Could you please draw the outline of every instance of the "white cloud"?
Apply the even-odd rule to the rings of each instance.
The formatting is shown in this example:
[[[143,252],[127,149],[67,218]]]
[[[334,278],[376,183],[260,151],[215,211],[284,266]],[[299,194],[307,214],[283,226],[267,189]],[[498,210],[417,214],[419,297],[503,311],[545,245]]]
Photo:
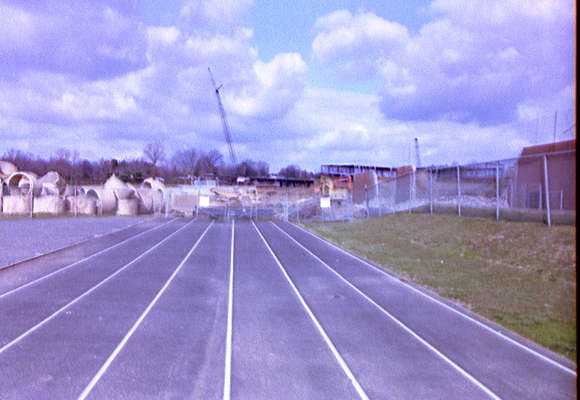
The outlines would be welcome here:
[[[407,120],[427,120],[443,118],[459,121],[474,121],[485,124],[505,123],[516,118],[519,103],[550,96],[571,84],[573,67],[573,8],[570,0],[532,2],[525,0],[495,0],[491,1],[435,0],[429,9],[435,18],[412,35],[395,23],[372,14],[360,12],[354,15],[343,11],[333,13],[319,19],[316,26],[319,31],[312,45],[314,53],[320,61],[333,65],[340,72],[353,71],[360,67],[367,73],[374,73],[383,78],[382,110],[389,117]]]
[[[318,32],[313,42],[312,46],[315,56],[324,62],[334,65],[343,75],[363,78],[377,71],[378,67],[377,61],[394,51],[398,51],[408,41],[408,31],[404,26],[398,23],[385,20],[371,13],[364,12],[354,15],[346,10],[339,10],[325,16],[318,18],[315,24],[315,28]]]
[[[39,60],[37,68],[23,69],[17,78],[0,78],[0,154],[11,146],[20,146],[21,137],[15,138],[10,132],[17,129],[25,137],[50,136],[79,148],[84,157],[99,149],[103,156],[122,156],[119,151],[134,152],[150,141],[160,139],[166,143],[169,151],[182,146],[193,146],[226,150],[213,89],[209,80],[208,67],[212,68],[217,80],[224,85],[222,92],[241,158],[249,156],[262,158],[243,143],[252,142],[255,131],[249,127],[262,126],[285,116],[301,96],[306,79],[306,64],[298,53],[282,53],[267,61],[261,60],[251,44],[252,30],[232,23],[228,32],[208,25],[208,19],[220,20],[219,12],[225,12],[224,18],[236,20],[250,2],[236,4],[235,10],[230,9],[227,2],[188,2],[179,25],[167,27],[140,27],[144,41],[143,57],[146,62],[141,67],[104,77],[80,79],[66,67],[46,66],[47,60]],[[91,37],[104,34],[98,28],[86,33],[86,47],[74,50],[82,54],[92,51],[100,57],[124,57],[124,52],[106,45],[109,41]],[[125,10],[114,12],[99,2],[90,15],[103,12],[103,18],[112,24],[109,35],[122,34],[125,28],[116,18],[120,15],[128,20],[127,25],[140,26]],[[45,18],[59,22],[61,17],[23,6],[18,8],[24,16],[17,17],[36,21]],[[52,152],[58,142],[35,140],[36,153]],[[50,27],[55,38],[68,35],[69,29],[58,25]],[[30,41],[36,50],[42,43],[37,36]],[[196,29],[187,30],[184,14],[191,25],[199,22]],[[84,16],[90,13],[72,8],[69,12]],[[202,7],[196,15],[190,7],[197,4]],[[25,58],[35,53],[21,47]],[[83,136],[83,141],[70,139],[72,134]],[[0,34],[8,38],[8,33],[0,29]],[[80,39],[74,46],[83,45]]]
[[[8,2],[0,1],[0,62],[2,66],[0,77],[16,79],[24,72],[33,71],[40,71],[70,74],[83,79],[100,79],[114,77],[145,66],[145,40],[141,24],[135,19],[130,7],[120,2],[95,1],[90,3],[82,2],[65,2],[52,0],[44,2],[34,2],[18,1]]]
[[[283,117],[294,104],[302,95],[305,83],[307,66],[300,55],[296,53],[285,53],[276,55],[269,63],[256,60],[253,66],[255,77],[255,84],[246,88],[240,96],[229,96],[229,104],[233,111],[239,115],[272,119]]]
[[[131,1],[111,7],[112,1],[82,2],[86,6],[96,4],[92,12],[72,7],[69,13],[78,12],[84,22],[96,17],[96,27],[69,41],[75,53],[88,57],[65,66],[63,60],[38,57],[38,49],[53,42],[39,39],[39,30],[54,39],[71,34],[71,28],[61,25],[60,18],[48,12],[49,6],[6,5],[0,0],[0,7],[13,10],[0,16],[22,25],[22,35],[17,43],[5,43],[16,36],[15,23],[0,26],[0,54],[18,54],[10,61],[19,74],[0,73],[0,154],[12,146],[47,155],[63,144],[76,147],[84,158],[137,156],[146,142],[162,140],[170,151],[190,145],[227,152],[207,67],[211,67],[222,91],[239,158],[266,159],[274,170],[293,162],[316,171],[321,163],[344,162],[390,165],[408,164],[413,137],[419,137],[424,163],[464,162],[515,156],[523,145],[530,144],[534,137],[529,135],[543,109],[551,109],[545,121],[553,122],[553,108],[567,108],[573,95],[569,64],[569,18],[560,13],[564,6],[545,1],[535,10],[518,10],[514,3],[491,2],[489,12],[478,19],[482,6],[477,3],[460,3],[450,0],[434,2],[430,9],[434,19],[414,34],[398,23],[364,12],[339,11],[317,19],[313,50],[318,59],[332,66],[351,79],[381,78],[384,85],[380,92],[373,95],[341,90],[320,89],[307,85],[308,66],[299,53],[280,53],[268,60],[261,59],[253,44],[253,31],[239,23],[252,2],[188,1],[178,24],[167,27],[144,27],[131,12]],[[115,37],[128,31],[139,33],[134,39],[117,43]],[[108,74],[92,74],[104,61]],[[38,24],[43,17],[58,24]],[[125,62],[138,53],[139,63]],[[561,114],[558,121],[572,121]]]

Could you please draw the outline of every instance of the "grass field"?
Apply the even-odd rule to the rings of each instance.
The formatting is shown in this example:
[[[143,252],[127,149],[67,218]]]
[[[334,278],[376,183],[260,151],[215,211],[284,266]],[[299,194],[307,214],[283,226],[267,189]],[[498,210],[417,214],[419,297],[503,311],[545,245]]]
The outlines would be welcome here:
[[[456,300],[476,312],[536,342],[576,361],[576,226],[547,226],[537,223],[501,222],[485,219],[440,215],[397,214],[380,218],[340,223],[312,223],[306,227],[334,242],[397,273],[400,277],[428,287],[445,297]]]

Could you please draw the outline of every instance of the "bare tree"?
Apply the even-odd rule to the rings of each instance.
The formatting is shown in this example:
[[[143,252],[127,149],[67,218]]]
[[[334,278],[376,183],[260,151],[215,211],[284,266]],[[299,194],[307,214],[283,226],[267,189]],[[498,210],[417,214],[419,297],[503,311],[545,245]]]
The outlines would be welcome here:
[[[195,175],[199,157],[199,152],[193,148],[182,150],[176,152],[172,158],[172,162],[173,166],[179,170],[183,174],[188,175],[192,177]]]
[[[157,167],[157,164],[165,159],[165,148],[161,142],[157,141],[157,142],[150,143],[145,146],[143,150],[144,157],[154,166],[152,167]]]
[[[223,156],[218,150],[212,150],[209,152],[201,155],[198,162],[197,169],[198,174],[202,175],[205,174],[217,174],[219,168],[223,163]]]
[[[308,178],[311,174],[307,171],[300,168],[299,166],[295,165],[289,165],[279,170],[278,175],[288,178]]]

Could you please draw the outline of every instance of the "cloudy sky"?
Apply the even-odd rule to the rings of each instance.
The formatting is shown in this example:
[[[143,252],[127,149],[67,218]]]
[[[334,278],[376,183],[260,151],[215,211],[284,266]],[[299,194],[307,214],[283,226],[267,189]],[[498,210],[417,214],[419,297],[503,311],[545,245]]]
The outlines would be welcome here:
[[[322,163],[358,163],[399,166],[410,162],[412,139],[418,136],[424,165],[514,157],[525,145],[553,140],[554,115],[557,111],[557,138],[572,137],[564,131],[574,123],[575,13],[572,0],[404,0],[295,0],[291,2],[272,0],[0,0],[0,154],[12,147],[46,156],[60,147],[78,149],[82,158],[139,157],[145,144],[160,140],[170,152],[192,146],[228,153],[207,69],[211,67],[217,80],[223,84],[223,94],[238,158],[250,157],[267,161],[273,171],[291,162],[316,171]]]

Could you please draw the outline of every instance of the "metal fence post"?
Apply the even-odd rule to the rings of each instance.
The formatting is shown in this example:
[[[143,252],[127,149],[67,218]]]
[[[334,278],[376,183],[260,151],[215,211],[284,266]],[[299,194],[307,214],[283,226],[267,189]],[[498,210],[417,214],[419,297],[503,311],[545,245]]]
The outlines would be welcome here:
[[[298,224],[300,221],[299,213],[300,209],[300,198],[297,202],[296,211],[296,217]]]
[[[500,196],[499,177],[499,162],[498,160],[496,167],[496,221],[499,221],[500,217]]]
[[[411,181],[412,185],[411,198],[411,202],[409,210],[409,213],[413,212],[412,211],[412,207],[417,197],[416,186],[416,168],[413,168],[411,177],[412,179]]]
[[[78,196],[77,187],[75,184],[74,189],[74,196],[75,210],[75,214],[74,212],[75,217],[78,217]]]
[[[166,196],[164,196],[165,202],[165,218],[168,218],[169,214],[169,208],[171,201],[172,194],[168,192]],[[159,210],[160,212],[162,211],[160,210]]]
[[[544,178],[545,190],[546,212],[547,222],[548,226],[551,226],[551,211],[550,207],[549,188],[549,183],[548,164],[548,160],[547,155],[544,155]]]
[[[457,193],[458,197],[457,201],[458,209],[457,207],[458,213],[458,215],[461,216],[461,194],[460,175],[460,167],[458,164],[457,169]]]
[[[369,218],[369,208],[368,191],[368,187],[365,183],[365,201],[366,213],[366,217]]]
[[[409,176],[408,174],[409,180],[409,200],[408,209],[408,213],[411,213],[412,195],[412,184],[413,186],[412,179],[412,174],[410,174]]]
[[[375,197],[376,201],[375,202],[377,206],[377,210],[378,214],[379,217],[383,215],[383,203],[381,197],[381,190],[379,181],[377,179],[377,182],[375,186]]]
[[[288,188],[286,189],[285,200],[285,221],[288,222],[289,218],[289,205],[288,200]]]
[[[433,181],[432,169],[430,169],[428,170],[429,176],[429,199],[430,215],[434,214],[433,213]]]
[[[33,218],[34,200],[34,198],[33,185],[31,181],[30,186],[30,218]]]
[[[199,210],[200,194],[200,190],[198,187],[197,194],[196,211],[196,220],[199,216]]]

